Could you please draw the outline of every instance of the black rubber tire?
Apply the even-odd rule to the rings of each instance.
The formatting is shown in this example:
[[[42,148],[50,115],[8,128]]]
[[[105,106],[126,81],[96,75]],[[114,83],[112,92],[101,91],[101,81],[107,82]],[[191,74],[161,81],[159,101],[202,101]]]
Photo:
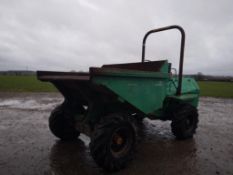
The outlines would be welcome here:
[[[198,124],[198,112],[196,108],[191,105],[187,104],[182,104],[184,105],[180,105],[176,111],[175,111],[172,119],[171,128],[172,132],[176,137],[177,139],[182,140],[190,138],[192,138],[196,131]]]
[[[92,135],[90,146],[90,151],[93,158],[98,165],[104,169],[108,171],[117,171],[125,167],[132,158],[134,150],[136,137],[136,128],[133,119],[129,116],[125,116],[121,114],[111,114],[101,119],[101,120],[95,127],[95,129]],[[120,136],[122,143],[116,143],[115,136]]]
[[[70,116],[66,116],[69,115],[69,114],[65,112],[65,108],[63,105],[59,105],[52,111],[50,116],[49,119],[49,127],[51,131],[54,135],[62,140],[73,140],[77,138],[80,134],[80,133],[75,127],[75,123],[74,119]]]
[[[145,116],[138,114],[134,115],[131,117],[135,117],[137,123],[140,124],[142,123],[145,117]]]

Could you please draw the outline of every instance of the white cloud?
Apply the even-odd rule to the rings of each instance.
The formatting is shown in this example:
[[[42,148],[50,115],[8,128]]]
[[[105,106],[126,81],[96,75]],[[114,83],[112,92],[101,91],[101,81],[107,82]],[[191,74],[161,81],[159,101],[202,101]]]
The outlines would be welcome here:
[[[140,0],[128,1],[108,1],[72,0],[68,1],[62,0],[43,0],[39,1],[35,0],[0,0],[0,70],[15,69],[23,69],[27,68],[35,70],[39,69],[62,70],[86,70],[90,66],[99,66],[106,63],[112,63],[140,61],[141,53],[141,46],[142,38],[145,32],[153,28],[174,24],[179,24],[185,28],[187,37],[185,55],[185,65],[184,69],[186,73],[191,73],[202,72],[205,74],[210,74],[233,75],[233,60],[231,54],[233,47],[231,39],[233,35],[233,2],[229,0],[218,1],[216,0],[208,1],[194,0],[190,1],[180,0],[175,1],[171,0],[145,1]],[[154,59],[164,59],[168,58],[177,65],[178,64],[180,35],[176,31],[172,31],[151,36],[148,41],[147,58]]]

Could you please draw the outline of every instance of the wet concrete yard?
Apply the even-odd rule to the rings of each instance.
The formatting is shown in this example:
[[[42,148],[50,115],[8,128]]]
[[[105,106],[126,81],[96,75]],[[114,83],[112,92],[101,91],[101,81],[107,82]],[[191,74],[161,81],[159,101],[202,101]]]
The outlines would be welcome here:
[[[61,142],[50,133],[47,122],[50,111],[64,99],[58,94],[54,93],[46,94],[47,93],[12,94],[2,93],[0,96],[0,175],[43,174],[48,174],[71,175],[76,174],[80,175],[85,174],[108,174],[96,165],[89,154],[88,145],[90,141],[88,137],[82,134],[77,141],[71,142]],[[152,121],[148,119],[144,119],[140,135],[139,143],[134,158],[127,168],[115,174],[139,175],[146,174],[166,175],[209,174],[211,175],[216,174],[233,175],[233,99],[201,98],[199,108],[199,126],[196,134],[193,139],[184,141],[176,141],[170,130],[170,122]]]

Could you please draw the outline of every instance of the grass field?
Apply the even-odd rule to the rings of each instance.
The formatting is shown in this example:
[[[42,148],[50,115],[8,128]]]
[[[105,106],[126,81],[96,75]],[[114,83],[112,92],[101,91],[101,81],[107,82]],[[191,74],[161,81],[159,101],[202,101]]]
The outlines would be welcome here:
[[[20,76],[4,75],[0,75],[0,91],[3,92],[56,92],[56,89],[52,84],[38,81],[35,76],[29,75],[31,76]],[[206,81],[202,81],[197,83],[199,84],[201,91],[201,96],[219,97],[228,98],[233,98],[233,82],[216,82]]]
[[[218,97],[229,98],[233,98],[233,82],[222,82],[206,81],[200,81],[198,83],[200,87],[201,92],[201,96],[205,96]]]
[[[36,76],[30,75],[21,76],[7,75],[0,75],[0,91],[3,92],[52,92],[56,91],[55,87],[51,84],[46,82],[41,82],[37,80]]]

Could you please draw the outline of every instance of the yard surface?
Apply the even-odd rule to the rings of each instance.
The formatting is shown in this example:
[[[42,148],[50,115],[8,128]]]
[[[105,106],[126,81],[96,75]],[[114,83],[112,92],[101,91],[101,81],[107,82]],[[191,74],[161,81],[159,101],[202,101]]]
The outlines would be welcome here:
[[[3,92],[56,92],[56,91],[55,87],[51,84],[46,82],[42,82],[38,80],[37,80],[36,76],[16,76],[4,75],[0,75],[0,91]],[[233,98],[233,82],[220,82],[206,81],[202,81],[197,83],[199,84],[201,91],[201,96],[217,97],[228,98]]]
[[[0,93],[0,175],[62,175],[102,175],[107,173],[97,166],[90,155],[89,146],[90,138],[83,134],[76,141],[70,142],[63,142],[52,135],[48,128],[48,117],[52,109],[63,101],[62,96],[58,93]],[[178,175],[233,175],[233,144],[232,139],[233,127],[233,99],[229,99],[201,97],[199,107],[199,125],[196,133],[193,139],[182,141],[177,141],[170,131],[170,121],[163,122],[144,119],[143,125],[139,128],[140,132],[136,151],[133,159],[126,168],[114,175]]]

